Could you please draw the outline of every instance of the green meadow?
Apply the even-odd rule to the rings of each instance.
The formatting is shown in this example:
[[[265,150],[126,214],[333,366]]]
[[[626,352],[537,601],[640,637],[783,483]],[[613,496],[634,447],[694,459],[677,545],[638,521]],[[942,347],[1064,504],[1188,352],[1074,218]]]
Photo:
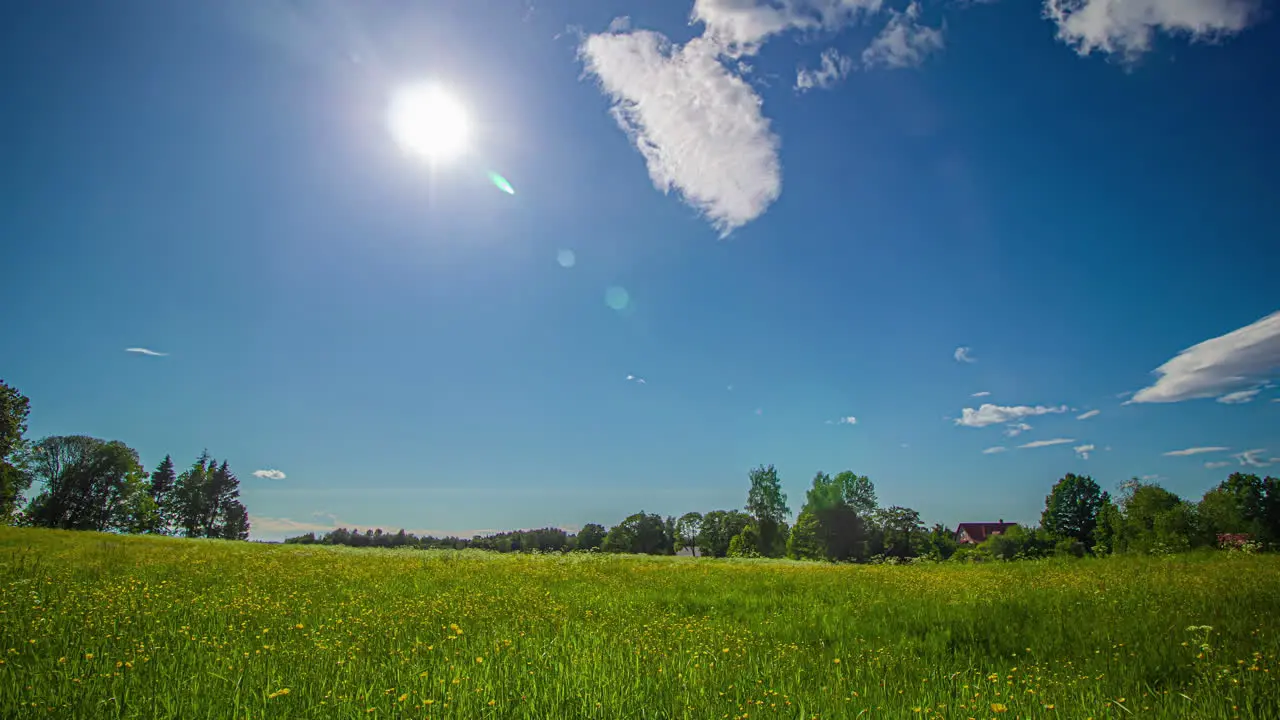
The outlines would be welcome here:
[[[832,718],[1280,718],[1280,556],[1224,553],[978,564],[862,565],[585,554],[533,555],[463,551],[367,550],[0,528],[0,718],[593,718]]]

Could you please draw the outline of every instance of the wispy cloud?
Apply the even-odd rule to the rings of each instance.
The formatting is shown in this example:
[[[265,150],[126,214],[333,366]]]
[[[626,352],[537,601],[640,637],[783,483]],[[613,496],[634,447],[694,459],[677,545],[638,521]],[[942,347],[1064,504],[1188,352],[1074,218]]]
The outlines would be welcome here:
[[[1204,463],[1204,467],[1211,469],[1216,469],[1225,467],[1230,466],[1233,464],[1231,461],[1212,461]]]
[[[992,447],[989,447],[983,450],[983,454],[996,454],[1006,452],[1007,448],[1003,446],[996,446]]]
[[[1237,391],[1225,394],[1217,398],[1217,402],[1225,404],[1240,404],[1250,402],[1261,392],[1261,387],[1250,389]]]
[[[821,66],[816,69],[810,69],[803,66],[797,70],[795,89],[801,92],[816,88],[828,88],[848,76],[854,67],[853,59],[843,55],[834,48],[829,48],[821,54]]]
[[[168,355],[168,353],[163,353],[140,347],[134,347],[130,348],[126,348],[125,352],[138,354],[155,357],[164,357]]]
[[[1095,417],[1101,413],[1101,410],[1094,409],[1083,413],[1077,416],[1076,420],[1085,420],[1090,418]]]
[[[1034,441],[1017,446],[1023,449],[1028,449],[1052,446],[1072,443],[1077,441],[1075,439],[1061,438]]]
[[[1239,32],[1262,17],[1260,0],[1044,0],[1043,15],[1057,25],[1057,38],[1070,46],[1082,57],[1097,52],[1131,61],[1150,50],[1155,32],[1187,37],[1192,41],[1215,41]]]
[[[953,356],[957,362],[972,363],[976,362],[976,358],[971,356],[972,348],[966,346],[962,346],[955,349]]]
[[[861,16],[879,11],[883,0],[789,0],[784,3],[774,3],[767,0],[695,0],[690,20],[705,23],[705,37],[719,43],[730,55],[753,54],[768,36],[791,30],[836,29],[853,22]]]
[[[1004,431],[1004,435],[1008,437],[1015,437],[1034,428],[1030,425],[1023,422],[1018,423],[1013,423],[1008,425]]]
[[[683,45],[674,45],[660,33],[643,30],[590,35],[579,48],[587,73],[594,75],[612,103],[612,116],[644,158],[654,187],[664,193],[676,192],[688,204],[702,213],[722,236],[762,215],[781,193],[781,169],[778,153],[779,141],[761,111],[762,100],[745,80],[727,69],[719,58],[721,46],[705,38],[696,38]]]
[[[1069,409],[1064,405],[1056,407],[1038,406],[998,406],[994,404],[987,403],[981,405],[978,409],[968,408],[963,408],[961,417],[952,421],[957,425],[978,428],[999,424],[1015,422],[1023,418],[1055,413],[1065,413]]]
[[[1266,448],[1255,449],[1247,450],[1231,456],[1237,460],[1240,465],[1250,467],[1266,467],[1280,460],[1276,458],[1267,459],[1264,457],[1267,452]]]
[[[645,379],[631,374],[626,375],[626,381],[633,382],[639,384],[647,384]]]
[[[861,58],[866,67],[880,66],[890,68],[902,68],[920,66],[929,55],[942,49],[944,45],[942,29],[920,25],[921,5],[913,1],[903,12],[891,11],[891,17],[886,26],[864,51]]]
[[[1129,402],[1135,403],[1166,403],[1217,396],[1226,397],[1236,391],[1259,385],[1280,365],[1280,312],[1276,312],[1250,325],[1202,342],[1183,351],[1153,371],[1160,377],[1154,384],[1137,392]]]
[[[982,391],[971,394],[971,397],[975,398],[986,397],[992,394],[988,391]]]
[[[1073,448],[1077,455],[1083,459],[1088,460],[1091,452],[1095,450],[1095,445],[1091,444],[1082,444]]]
[[[1162,453],[1166,456],[1188,456],[1209,453],[1221,452],[1231,449],[1225,446],[1205,446],[1203,447],[1193,447]]]
[[[285,473],[279,470],[273,469],[261,469],[253,472],[252,474],[256,477],[264,479],[279,480],[285,479],[287,477]]]
[[[828,420],[826,424],[834,424],[853,425],[857,424],[857,418],[853,416],[849,416],[845,417],[842,417],[835,420]]]

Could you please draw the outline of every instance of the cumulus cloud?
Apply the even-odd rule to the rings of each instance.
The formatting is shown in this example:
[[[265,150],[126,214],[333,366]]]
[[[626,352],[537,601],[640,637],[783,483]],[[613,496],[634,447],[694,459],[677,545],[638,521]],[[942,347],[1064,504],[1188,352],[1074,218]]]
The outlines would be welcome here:
[[[891,17],[886,26],[864,51],[861,58],[866,67],[882,66],[889,68],[902,68],[920,66],[930,54],[942,49],[944,45],[942,29],[920,25],[921,5],[913,1],[903,12],[891,11]]]
[[[997,424],[1013,423],[1026,417],[1036,416],[1054,413],[1065,413],[1069,409],[1064,405],[1056,407],[1036,406],[999,406],[989,403],[981,405],[978,409],[968,408],[963,408],[961,417],[953,421],[956,425],[979,428]]]
[[[627,33],[605,33],[588,36],[580,47],[580,58],[612,102],[612,115],[644,158],[654,187],[666,194],[674,191],[688,204],[700,211],[723,236],[760,216],[778,197],[781,190],[781,172],[778,154],[779,141],[761,111],[761,99],[745,80],[728,70],[719,58],[721,47],[706,38],[696,38],[679,47],[659,33],[644,30]]]
[[[971,354],[972,350],[969,346],[957,347],[953,354],[954,359],[958,362],[971,363],[976,362],[976,358],[973,358]]]
[[[1163,454],[1166,456],[1189,456],[1193,455],[1226,451],[1231,448],[1224,446],[1206,446],[1204,447],[1192,447],[1184,449],[1166,452]]]
[[[1225,467],[1230,466],[1233,464],[1231,461],[1212,461],[1204,463],[1204,467],[1211,469],[1216,469]]]
[[[1020,448],[1028,449],[1052,446],[1072,443],[1076,441],[1075,439],[1061,438],[1034,441],[1017,446]]]
[[[1240,404],[1250,402],[1261,392],[1261,387],[1251,389],[1236,391],[1225,394],[1217,398],[1217,402],[1225,404]]]
[[[163,353],[140,347],[134,347],[130,348],[126,348],[125,352],[138,354],[155,357],[163,357],[168,355],[168,353]]]
[[[1266,459],[1264,456],[1267,452],[1266,448],[1247,450],[1232,456],[1240,465],[1250,467],[1266,467],[1280,460],[1276,458]]]
[[[1226,397],[1235,392],[1257,386],[1280,365],[1280,312],[1276,312],[1252,324],[1203,342],[1184,350],[1154,371],[1159,377],[1154,384],[1135,393],[1130,403],[1166,403],[1217,396]]]
[[[977,398],[990,396],[992,394],[988,391],[982,391],[971,394],[971,397]]]
[[[798,69],[795,88],[801,92],[815,88],[828,88],[846,77],[854,69],[854,61],[834,48],[829,48],[821,54],[821,66],[817,69],[811,69],[803,67]]]
[[[1083,444],[1073,448],[1077,455],[1086,460],[1090,458],[1090,453],[1095,450],[1095,445],[1091,444]]]
[[[279,470],[273,469],[261,469],[255,471],[252,473],[255,477],[274,480],[281,480],[287,477],[285,473]]]
[[[690,21],[705,23],[704,36],[722,45],[728,53],[735,55],[754,53],[760,44],[769,36],[790,30],[835,29],[853,22],[861,16],[878,12],[883,0],[790,0],[780,3],[769,0],[695,0]]]
[[[983,450],[983,454],[996,454],[1005,452],[1007,448],[1003,446],[993,446],[995,447],[990,447]]]
[[[1004,435],[1008,437],[1015,437],[1026,431],[1033,429],[1031,425],[1023,422],[1009,424],[1004,431]]]
[[[626,381],[633,382],[639,384],[646,384],[646,380],[644,378],[640,377],[630,374],[626,376]]]
[[[1096,416],[1100,414],[1101,410],[1094,409],[1078,415],[1076,419],[1080,420],[1084,420],[1089,419]]]
[[[1057,25],[1057,37],[1082,56],[1097,52],[1131,61],[1150,50],[1156,33],[1186,37],[1192,41],[1216,41],[1240,32],[1260,18],[1261,0],[1044,0],[1043,15]]]

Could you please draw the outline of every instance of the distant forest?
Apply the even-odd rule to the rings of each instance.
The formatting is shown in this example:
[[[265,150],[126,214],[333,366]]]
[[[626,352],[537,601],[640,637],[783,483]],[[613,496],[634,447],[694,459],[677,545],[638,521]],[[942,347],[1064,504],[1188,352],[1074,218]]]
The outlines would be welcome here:
[[[792,511],[774,465],[749,470],[746,504],[741,510],[717,510],[666,517],[641,511],[610,528],[591,522],[575,534],[556,527],[471,537],[418,537],[411,533],[339,528],[320,535],[310,533],[286,539],[286,543],[422,549],[472,549],[502,552],[560,552],[583,551],[668,555],[685,551],[713,557],[764,557],[843,562],[893,562],[1006,560],[1127,553],[1164,554],[1207,548],[1252,552],[1280,549],[1280,479],[1236,472],[1195,500],[1184,499],[1155,483],[1134,479],[1122,484],[1114,498],[1087,475],[1066,474],[1051,487],[1038,526],[1013,526],[976,544],[959,545],[951,528],[938,524],[927,528],[916,510],[902,506],[880,507],[872,480],[847,470],[833,476],[820,471],[813,479],[793,526],[786,522]],[[39,527],[242,540],[249,538],[249,514],[239,498],[239,482],[228,466],[205,453],[180,474],[168,455],[148,474],[135,451],[123,443],[82,436],[50,436],[34,442],[25,439],[30,401],[14,388],[0,380],[0,523]],[[31,499],[25,495],[34,485],[40,489]]]

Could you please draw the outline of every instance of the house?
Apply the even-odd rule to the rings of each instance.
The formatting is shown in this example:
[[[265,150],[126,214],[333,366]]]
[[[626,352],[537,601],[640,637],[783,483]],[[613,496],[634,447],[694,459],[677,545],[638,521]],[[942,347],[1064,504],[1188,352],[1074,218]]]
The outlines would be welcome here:
[[[955,541],[960,544],[979,544],[992,535],[1001,534],[1018,523],[1007,523],[1001,519],[997,522],[960,523],[954,534]]]

